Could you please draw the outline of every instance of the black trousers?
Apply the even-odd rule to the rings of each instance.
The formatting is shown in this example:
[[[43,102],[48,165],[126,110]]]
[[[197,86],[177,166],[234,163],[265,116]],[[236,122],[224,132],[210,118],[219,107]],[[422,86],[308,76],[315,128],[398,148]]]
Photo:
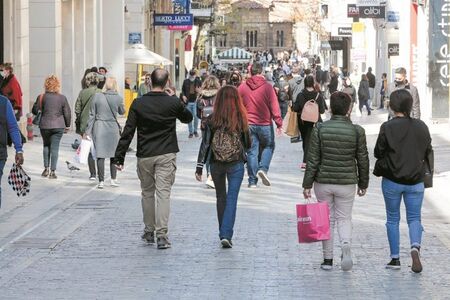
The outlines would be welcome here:
[[[299,128],[302,140],[303,158],[303,163],[306,163],[308,150],[311,134],[313,127],[313,123],[307,122],[306,123],[301,120],[299,120]]]

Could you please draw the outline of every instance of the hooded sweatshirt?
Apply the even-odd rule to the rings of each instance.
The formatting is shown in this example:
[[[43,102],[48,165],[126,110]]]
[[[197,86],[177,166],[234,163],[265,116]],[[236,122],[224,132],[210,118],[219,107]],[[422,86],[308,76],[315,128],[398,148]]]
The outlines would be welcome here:
[[[245,83],[240,85],[238,89],[248,113],[248,120],[250,125],[268,126],[272,124],[272,120],[275,121],[277,128],[281,128],[283,122],[281,116],[280,109],[277,97],[273,88],[266,80],[263,76],[255,75],[248,79]]]

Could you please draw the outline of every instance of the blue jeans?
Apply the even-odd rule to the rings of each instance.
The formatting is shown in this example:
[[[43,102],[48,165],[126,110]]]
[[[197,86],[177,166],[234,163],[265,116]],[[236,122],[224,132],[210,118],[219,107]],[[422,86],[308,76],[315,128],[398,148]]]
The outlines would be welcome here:
[[[224,164],[215,162],[216,163],[211,163],[211,174],[215,186],[217,202],[217,211],[219,226],[219,237],[231,240],[233,236],[233,229],[235,221],[238,196],[244,175],[244,163],[242,162]],[[227,180],[228,182],[228,192],[226,185]]]
[[[0,160],[0,184],[1,182],[1,181],[3,173],[4,165],[5,167],[6,160]],[[0,185],[0,208],[1,206],[1,183]]]
[[[197,117],[197,103],[195,102],[188,102],[187,107],[187,108],[191,113],[193,116],[193,121],[192,121],[188,124],[189,130],[189,134],[192,134],[197,133],[199,119]]]
[[[400,208],[402,197],[404,201],[406,209],[407,221],[409,229],[409,233],[411,246],[420,247],[421,243],[423,228],[421,222],[421,209],[424,196],[424,186],[423,182],[415,185],[405,185],[396,183],[385,178],[382,178],[382,190],[385,201],[387,218],[386,226],[389,243],[390,246],[391,258],[399,258],[400,248],[399,250],[400,236],[399,228],[400,216]]]
[[[247,165],[249,180],[249,184],[256,184],[258,180],[257,175],[256,177],[258,171],[261,170],[267,173],[269,169],[275,147],[274,135],[274,131],[273,126],[266,126],[250,125],[249,127],[251,136],[252,144],[250,149],[247,153]]]

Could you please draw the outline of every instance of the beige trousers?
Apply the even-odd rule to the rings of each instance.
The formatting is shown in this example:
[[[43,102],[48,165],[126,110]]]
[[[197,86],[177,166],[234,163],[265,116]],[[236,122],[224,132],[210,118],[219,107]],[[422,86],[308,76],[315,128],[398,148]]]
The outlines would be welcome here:
[[[137,163],[137,172],[141,183],[143,219],[145,226],[144,232],[152,232],[156,231],[156,237],[166,236],[168,232],[168,225],[170,210],[170,196],[172,186],[175,180],[176,166],[176,153],[170,153],[168,154],[145,158],[138,158]]]
[[[344,243],[351,243],[352,231],[352,211],[356,190],[356,185],[344,185],[322,184],[315,182],[314,185],[314,190],[316,197],[319,202],[327,202],[330,210],[330,240],[324,241],[322,242],[324,259],[333,259],[334,230],[336,221],[337,223],[337,229],[341,245]]]

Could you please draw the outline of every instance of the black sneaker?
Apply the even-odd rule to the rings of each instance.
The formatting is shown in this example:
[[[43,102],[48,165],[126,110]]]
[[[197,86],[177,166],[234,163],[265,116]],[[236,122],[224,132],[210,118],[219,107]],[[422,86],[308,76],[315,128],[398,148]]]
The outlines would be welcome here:
[[[145,233],[141,236],[141,240],[142,239],[149,243],[153,244],[155,241],[155,239],[154,232],[143,232]]]
[[[171,244],[166,236],[162,236],[157,238],[157,249],[166,249],[171,248]]]
[[[397,258],[392,258],[392,260],[386,265],[386,269],[388,269],[399,270],[401,267],[400,260]]]
[[[333,259],[324,259],[324,260],[320,267],[321,267],[322,270],[332,270],[333,266]]]
[[[187,137],[192,138],[195,136],[193,134],[188,134],[190,135]]]
[[[199,134],[196,132],[194,132],[194,136],[197,137],[199,137]]]
[[[414,247],[411,248],[412,265],[411,270],[415,273],[421,273],[423,268],[420,260],[420,248]]]
[[[230,239],[222,238],[221,240],[221,244],[223,248],[232,248],[233,245],[231,240]]]

